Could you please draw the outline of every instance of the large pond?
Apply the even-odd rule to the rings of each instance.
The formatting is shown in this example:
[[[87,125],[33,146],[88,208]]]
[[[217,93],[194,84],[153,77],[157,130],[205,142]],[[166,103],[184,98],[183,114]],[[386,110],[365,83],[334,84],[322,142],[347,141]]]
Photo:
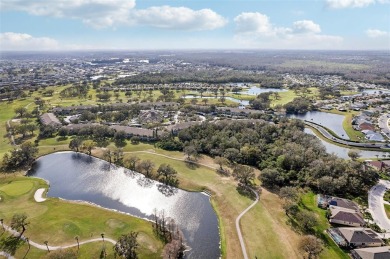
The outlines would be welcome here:
[[[287,89],[275,88],[262,88],[254,86],[250,86],[249,88],[245,89],[239,93],[242,93],[240,94],[254,95],[258,95],[262,93],[269,92],[284,92],[288,91]]]
[[[345,139],[349,139],[349,138],[343,127],[342,122],[343,124],[344,116],[342,115],[329,113],[317,111],[311,111],[304,114],[292,115],[287,115],[289,116],[287,117],[300,119],[310,121],[318,124],[330,129],[331,130],[341,138]]]
[[[318,138],[322,143],[325,147],[327,152],[329,153],[333,153],[339,157],[345,159],[349,159],[348,152],[353,149],[350,149],[335,145],[324,140],[320,138]],[[363,150],[354,149],[352,150],[358,151],[362,159],[363,158],[367,158],[365,159],[373,158],[377,158],[377,155],[379,158],[383,158],[383,155],[388,156],[386,155],[390,155],[390,152],[373,151]],[[305,128],[305,132],[312,135],[316,135],[315,134],[310,128]]]
[[[186,254],[186,258],[220,258],[220,241],[217,217],[210,203],[209,196],[198,192],[189,192],[179,189],[166,186],[146,178],[142,174],[136,173],[120,167],[116,167],[102,160],[83,154],[72,152],[61,152],[44,156],[38,159],[27,175],[38,177],[49,181],[50,185],[48,196],[53,197],[58,197],[69,200],[80,200],[90,202],[103,207],[116,210],[143,218],[152,219],[152,215],[155,209],[159,211],[164,210],[166,216],[173,218],[183,232],[187,244],[192,249]]]

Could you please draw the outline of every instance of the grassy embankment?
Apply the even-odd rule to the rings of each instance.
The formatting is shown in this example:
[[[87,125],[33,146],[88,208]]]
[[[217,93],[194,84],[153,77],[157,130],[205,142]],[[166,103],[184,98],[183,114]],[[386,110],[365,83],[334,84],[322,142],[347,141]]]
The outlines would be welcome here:
[[[310,192],[303,195],[301,204],[300,205],[301,207],[313,212],[317,215],[317,217],[319,224],[315,228],[315,235],[321,237],[324,241],[326,249],[321,253],[321,258],[344,258],[346,259],[350,257],[340,249],[326,233],[325,230],[329,228],[330,225],[325,215],[327,211],[318,207],[316,201],[316,194]]]
[[[388,218],[390,219],[390,205],[386,204],[384,205],[386,213]]]
[[[16,213],[27,213],[29,223],[25,235],[35,242],[42,244],[46,239],[51,246],[75,244],[75,236],[79,236],[80,241],[100,237],[101,233],[105,233],[105,237],[116,239],[121,235],[131,231],[135,231],[139,232],[140,254],[140,258],[157,258],[161,253],[163,245],[161,241],[154,235],[152,227],[149,222],[123,214],[85,204],[64,201],[56,198],[50,198],[42,203],[35,202],[33,197],[35,192],[38,188],[48,188],[47,183],[41,179],[29,178],[22,176],[0,176],[0,194],[1,198],[0,217],[4,219],[4,224],[9,225],[13,214]],[[102,242],[98,242],[87,245],[81,245],[80,256],[86,258],[95,254],[97,259],[102,249]],[[27,250],[27,245],[25,244],[17,250],[16,257],[22,257]],[[107,251],[111,258],[113,257],[112,245],[106,241]],[[32,248],[30,256],[45,254],[45,251],[40,251]]]

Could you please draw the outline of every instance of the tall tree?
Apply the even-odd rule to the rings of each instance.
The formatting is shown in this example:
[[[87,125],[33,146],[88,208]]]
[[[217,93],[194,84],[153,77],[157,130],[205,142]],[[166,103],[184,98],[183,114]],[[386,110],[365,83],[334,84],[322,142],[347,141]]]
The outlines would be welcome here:
[[[161,164],[158,169],[158,171],[157,169],[158,177],[162,177],[163,178],[163,182],[168,185],[176,185],[176,178],[177,172],[171,165],[165,164]]]
[[[72,139],[69,144],[69,148],[76,151],[77,152],[79,152],[79,150],[82,145],[82,140],[80,138],[76,137],[77,138]]]
[[[236,165],[233,171],[233,176],[242,184],[246,187],[248,187],[252,185],[252,182],[255,176],[254,169],[251,167],[243,165]]]
[[[299,249],[308,254],[308,259],[317,258],[320,253],[322,252],[323,248],[323,242],[319,239],[316,237],[312,235],[307,235],[303,237],[299,243]]]
[[[113,249],[114,249],[115,255],[117,255],[120,257],[128,259],[136,259],[138,258],[137,251],[139,247],[138,241],[137,240],[138,232],[130,232],[129,234],[123,235],[119,238]]]
[[[27,215],[23,213],[24,214],[14,214],[11,220],[11,224],[10,225],[11,229],[13,229],[21,233],[19,235],[19,239],[21,238],[26,229],[26,227],[29,223],[27,220]]]
[[[136,169],[137,163],[140,159],[137,156],[133,155],[129,157],[128,157],[125,162],[125,165],[131,170],[135,171]]]

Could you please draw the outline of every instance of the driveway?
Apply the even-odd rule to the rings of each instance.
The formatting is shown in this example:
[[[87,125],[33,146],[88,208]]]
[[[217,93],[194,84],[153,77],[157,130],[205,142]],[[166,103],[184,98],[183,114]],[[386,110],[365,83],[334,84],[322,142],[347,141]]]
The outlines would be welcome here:
[[[382,180],[380,180],[378,184],[371,188],[368,194],[368,197],[369,209],[371,213],[375,223],[379,225],[381,228],[386,230],[386,232],[390,232],[390,221],[386,214],[384,207],[384,202],[383,197],[385,193],[387,188],[389,188],[390,190],[390,181]]]

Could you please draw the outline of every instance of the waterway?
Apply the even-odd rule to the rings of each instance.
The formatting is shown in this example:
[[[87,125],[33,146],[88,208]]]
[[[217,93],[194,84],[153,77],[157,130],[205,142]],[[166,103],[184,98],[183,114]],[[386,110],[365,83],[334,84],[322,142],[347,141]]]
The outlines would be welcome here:
[[[143,175],[123,168],[111,165],[105,161],[83,154],[72,152],[60,152],[47,155],[39,158],[27,175],[46,179],[50,184],[48,196],[62,198],[67,200],[86,201],[102,207],[119,211],[143,218],[151,219],[155,209],[159,211],[164,210],[166,216],[174,219],[183,233],[187,244],[192,249],[186,254],[186,258],[220,258],[220,241],[217,217],[211,205],[209,197],[205,194],[197,192],[189,192],[176,188],[170,187],[144,177]]]
[[[381,158],[385,157],[383,155],[387,156],[390,155],[390,152],[373,151],[365,150],[351,149],[339,146],[328,142],[320,138],[318,138],[322,143],[325,147],[327,152],[329,153],[333,153],[340,158],[349,159],[348,153],[350,150],[354,150],[359,152],[361,158],[369,159],[372,158]],[[308,128],[305,128],[305,132],[309,134],[314,135],[316,136],[312,129]]]
[[[316,123],[325,127],[331,130],[341,138],[349,140],[349,138],[343,127],[342,122],[343,124],[344,116],[342,115],[329,113],[317,111],[311,111],[304,114],[297,114],[288,115],[288,117],[293,118],[302,119],[300,120],[305,120]]]

